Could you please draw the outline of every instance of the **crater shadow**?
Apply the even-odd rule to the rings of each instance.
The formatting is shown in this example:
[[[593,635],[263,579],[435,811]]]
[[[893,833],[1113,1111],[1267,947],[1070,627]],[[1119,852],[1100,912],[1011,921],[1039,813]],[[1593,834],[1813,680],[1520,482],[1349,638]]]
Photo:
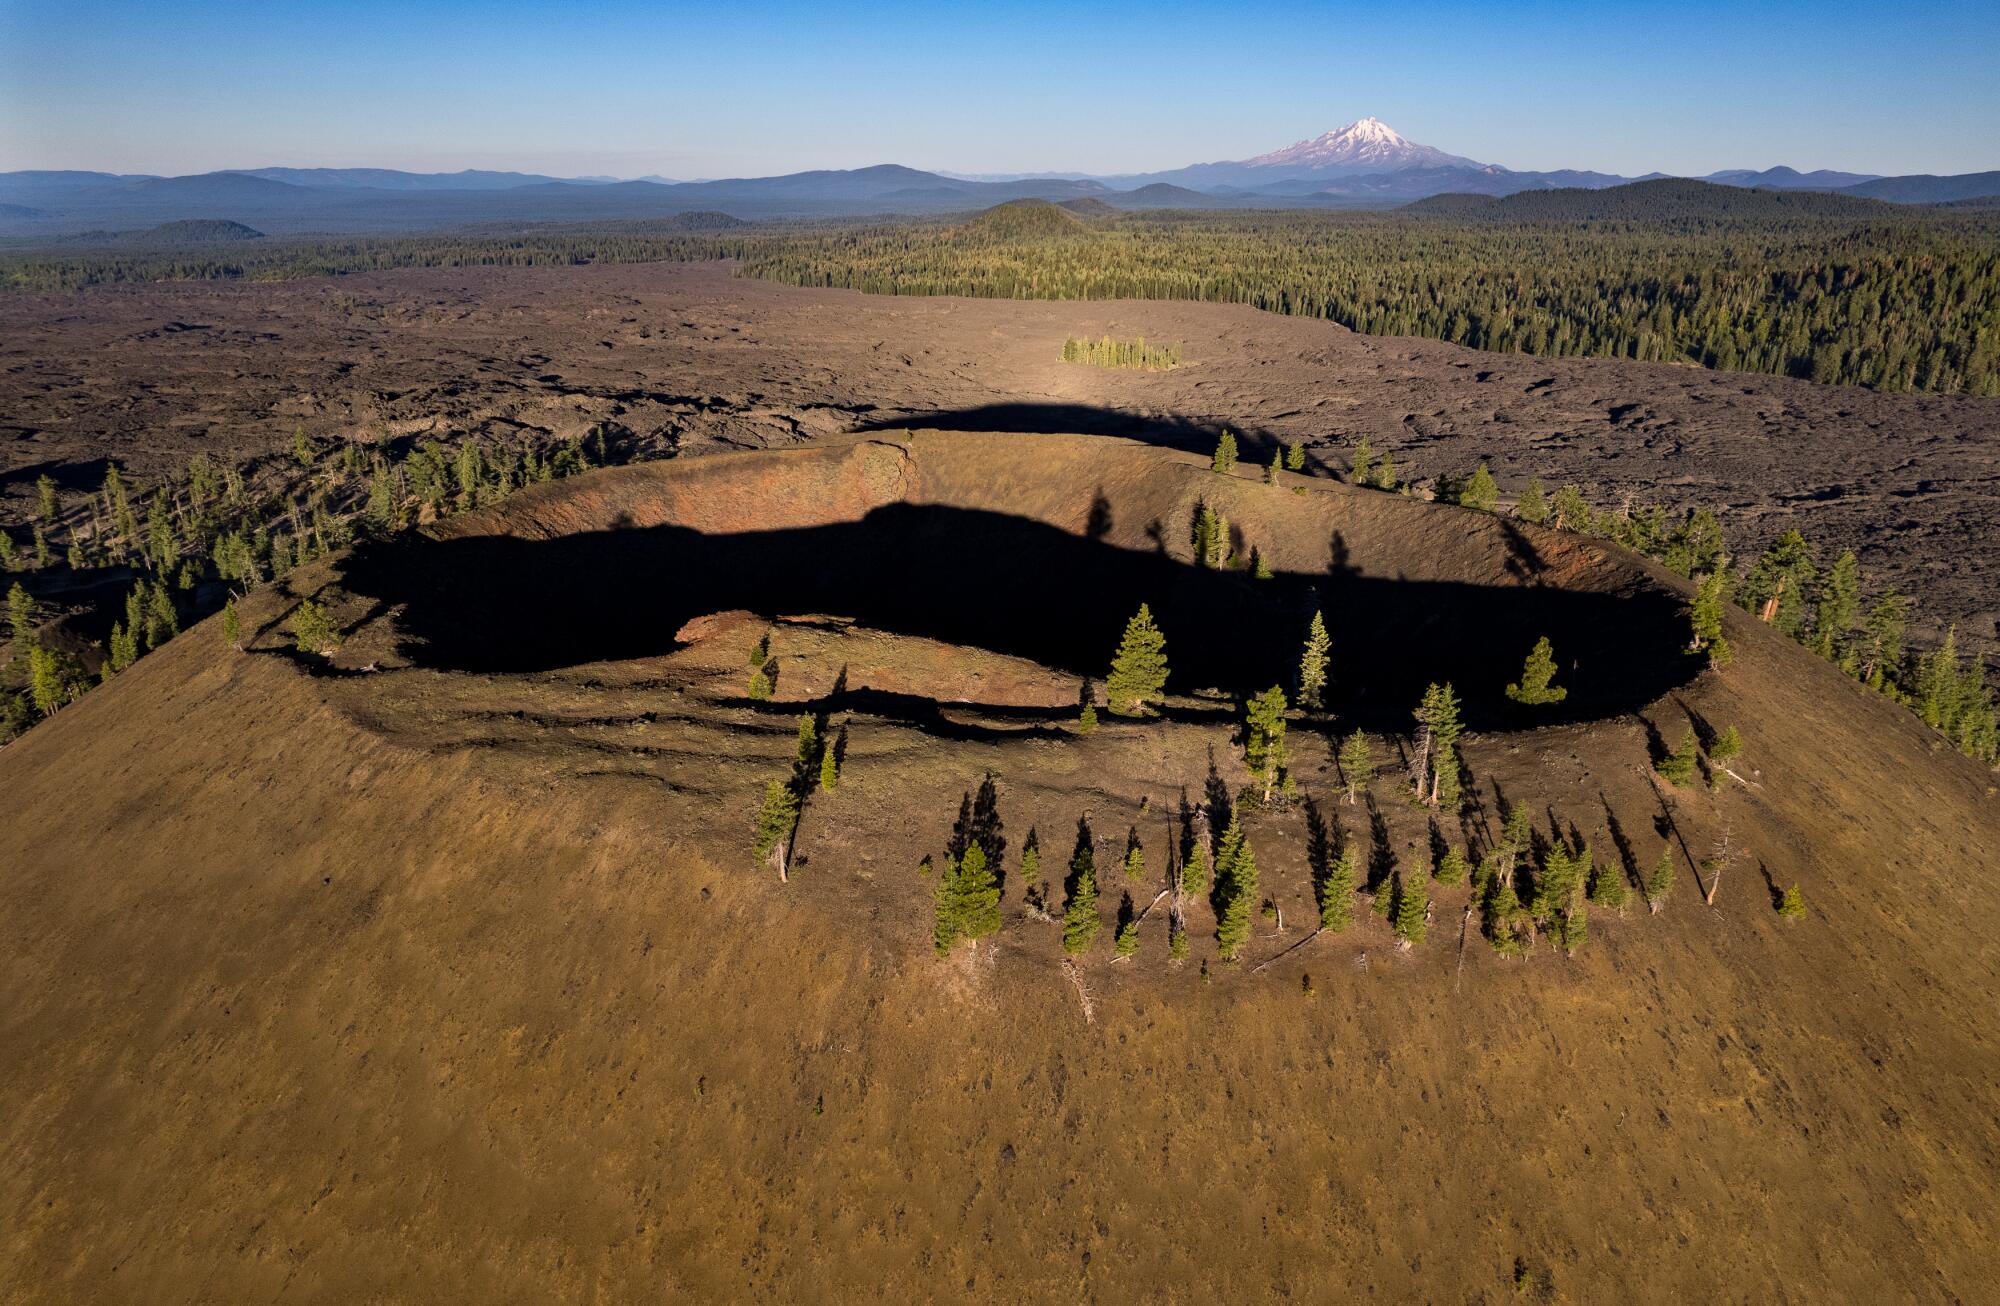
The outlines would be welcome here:
[[[678,526],[602,530],[537,540],[492,535],[441,539],[412,534],[360,544],[341,565],[344,588],[397,607],[405,654],[421,666],[472,672],[520,673],[669,653],[688,619],[722,610],[842,615],[869,627],[1022,657],[1072,675],[1102,680],[1126,622],[1143,601],[1165,634],[1171,693],[1210,688],[1241,696],[1291,682],[1312,610],[1323,609],[1334,638],[1327,706],[1340,728],[1403,731],[1427,683],[1453,682],[1471,727],[1519,726],[1522,714],[1503,695],[1536,637],[1549,636],[1568,662],[1590,669],[1563,703],[1536,712],[1535,725],[1628,714],[1690,679],[1698,667],[1681,653],[1681,601],[1666,590],[1643,589],[1632,595],[1398,580],[1341,572],[1280,573],[1269,579],[1200,568],[1156,552],[1123,549],[1025,518],[946,506],[891,504],[852,522],[781,531],[709,534]]]

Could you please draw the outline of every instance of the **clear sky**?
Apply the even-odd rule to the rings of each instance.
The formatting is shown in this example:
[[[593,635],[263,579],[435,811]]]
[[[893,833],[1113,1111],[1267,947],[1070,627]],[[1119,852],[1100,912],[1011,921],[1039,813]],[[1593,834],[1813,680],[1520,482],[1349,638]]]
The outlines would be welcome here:
[[[1373,113],[1413,140],[1507,167],[1689,172],[1779,164],[1889,173],[2000,169],[2000,1],[1713,0],[1484,3],[1017,3],[830,5],[266,0],[0,0],[0,168],[67,167],[162,173],[276,165],[518,169],[564,175],[734,176],[889,162],[968,172],[1157,170],[1260,153]]]

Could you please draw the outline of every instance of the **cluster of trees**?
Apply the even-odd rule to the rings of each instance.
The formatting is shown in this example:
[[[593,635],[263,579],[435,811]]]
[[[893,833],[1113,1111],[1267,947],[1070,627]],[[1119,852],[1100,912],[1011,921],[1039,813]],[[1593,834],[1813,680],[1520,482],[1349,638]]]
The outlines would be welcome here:
[[[1172,370],[1181,361],[1176,347],[1148,345],[1143,337],[1130,341],[1118,341],[1107,335],[1095,340],[1067,336],[1061,351],[1061,361],[1110,368],[1137,370]]]
[[[1680,362],[1898,390],[2000,395],[2000,232],[1989,213],[1913,212],[1883,217],[1794,214],[1705,223],[1536,221],[1516,223],[1351,213],[1139,214],[1021,232],[1015,239],[970,238],[950,222],[833,227],[738,240],[748,273],[805,286],[836,286],[878,293],[1057,299],[1156,298],[1242,303],[1281,313],[1327,318],[1364,333],[1425,336],[1498,351]]]
[[[297,429],[288,452],[224,463],[200,453],[150,486],[135,485],[114,462],[97,491],[66,495],[50,477],[41,478],[26,543],[17,537],[20,527],[0,524],[0,569],[22,574],[10,587],[11,654],[4,672],[20,689],[0,689],[0,742],[121,671],[190,623],[234,602],[240,596],[366,534],[386,533],[465,509],[493,504],[524,485],[573,474],[626,454],[601,428],[588,438],[508,447],[475,441],[318,442]],[[90,573],[130,577],[121,601],[114,595],[106,612],[54,611],[31,594]],[[314,605],[293,614],[294,644],[303,651],[324,652],[336,641],[325,611]],[[93,641],[78,632],[106,627],[109,633]]]
[[[1962,654],[1954,626],[1935,650],[1919,651],[1907,645],[1913,601],[1892,589],[1870,593],[1854,551],[1844,549],[1829,564],[1801,531],[1789,528],[1746,564],[1730,555],[1719,516],[1705,507],[1672,514],[1659,505],[1627,505],[1618,510],[1595,510],[1580,487],[1569,483],[1550,493],[1539,478],[1530,478],[1511,512],[1522,520],[1606,538],[1651,557],[1697,585],[1689,610],[1689,651],[1726,666],[1733,653],[1723,631],[1724,611],[1731,603],[1832,662],[1857,681],[1910,708],[1966,755],[1989,765],[2000,764],[2000,710],[1982,658]],[[1469,477],[1441,479],[1434,494],[1445,501],[1494,512],[1499,495],[1483,463]],[[1508,691],[1518,701],[1558,702],[1564,691],[1536,681],[1546,664],[1532,653],[1522,682]],[[1354,451],[1354,477],[1374,466],[1365,439]]]

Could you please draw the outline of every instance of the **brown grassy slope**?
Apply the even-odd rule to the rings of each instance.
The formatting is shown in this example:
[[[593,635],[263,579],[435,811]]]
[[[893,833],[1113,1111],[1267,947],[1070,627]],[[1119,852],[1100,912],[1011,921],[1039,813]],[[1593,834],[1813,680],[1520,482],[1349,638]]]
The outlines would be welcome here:
[[[1687,872],[1667,912],[1595,917],[1583,952],[1502,963],[1475,939],[1460,965],[1451,890],[1424,947],[1399,954],[1371,915],[1255,974],[1220,967],[1204,934],[1191,964],[1170,967],[1152,923],[1139,959],[1110,963],[1107,935],[1082,965],[1096,1020],[1084,1023],[1051,927],[1028,918],[1011,883],[1000,938],[942,963],[927,954],[929,884],[908,868],[940,843],[960,789],[993,768],[1014,846],[1032,821],[1056,875],[1078,811],[1094,813],[1107,921],[1121,886],[1107,849],[1218,749],[1238,783],[1222,724],[1107,725],[1088,740],[936,735],[857,711],[849,778],[807,815],[805,869],[780,888],[740,851],[749,797],[789,752],[789,718],[729,702],[690,651],[526,676],[411,668],[311,679],[278,655],[230,653],[209,622],[0,753],[0,1046],[0,1299],[176,1301],[941,1296],[1202,1300],[1221,1294],[1509,1300],[1516,1261],[1572,1299],[1976,1299],[1999,1266],[1981,1224],[1997,1193],[1993,800],[1979,771],[1804,652],[1733,615],[1738,661],[1644,710],[1670,739],[1690,710],[1743,728],[1747,786],[1677,799],[1679,826],[1699,855],[1725,824],[1744,849],[1709,912]],[[1118,444],[924,435],[915,441],[913,495],[999,502],[1053,520],[1101,481],[1117,533],[1219,492],[1296,567],[1323,566],[1327,540],[1295,539],[1282,524],[1333,513],[1359,567],[1508,574],[1509,554],[1481,518],[1385,496],[1230,485]],[[1605,802],[1649,864],[1656,848],[1640,727],[1625,718],[1473,738],[1466,753],[1477,782],[1575,819],[1602,850]],[[1252,819],[1266,889],[1287,903],[1288,939],[1260,924],[1253,963],[1298,940],[1306,893],[1297,811]],[[526,497],[523,521],[582,525],[676,471],[641,467]],[[762,457],[704,460],[703,504],[774,483]],[[1581,545],[1562,574],[1617,589],[1643,564]],[[1804,887],[1814,914],[1786,926],[1773,913],[1757,867]],[[1331,800],[1324,749],[1302,725],[1294,743],[1307,792]],[[1421,826],[1387,778],[1375,788],[1399,849]],[[832,450],[800,478],[820,497],[852,477]],[[629,745],[614,722],[643,708],[660,716]],[[283,612],[270,592],[252,606],[253,629]]]

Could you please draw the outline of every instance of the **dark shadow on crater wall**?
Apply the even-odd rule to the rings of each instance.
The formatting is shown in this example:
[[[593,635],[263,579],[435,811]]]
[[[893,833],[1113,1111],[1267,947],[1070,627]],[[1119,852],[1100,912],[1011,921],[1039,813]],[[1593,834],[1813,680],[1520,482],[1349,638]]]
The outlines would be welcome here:
[[[1039,434],[1078,434],[1119,437],[1150,445],[1204,454],[1212,453],[1224,427],[1232,430],[1239,443],[1239,455],[1246,461],[1266,463],[1279,441],[1267,431],[1224,422],[1200,422],[1181,417],[1141,415],[1095,405],[1052,403],[1006,403],[880,418],[855,426],[856,433],[922,429]]]
[[[1680,600],[1664,590],[1625,597],[1551,589],[1399,581],[1344,573],[1282,574],[1270,580],[1197,568],[1156,552],[1122,549],[1009,514],[897,503],[871,511],[862,521],[783,531],[712,535],[674,526],[601,531],[538,541],[492,536],[438,540],[414,535],[363,544],[343,564],[344,587],[404,609],[399,623],[418,664],[477,672],[528,672],[670,652],[678,629],[696,615],[741,608],[769,614],[836,613],[877,628],[1023,657],[1072,674],[1102,679],[1126,621],[1142,602],[1150,604],[1167,639],[1172,691],[1213,688],[1242,694],[1291,683],[1311,609],[1323,607],[1333,637],[1330,706],[1344,728],[1407,729],[1412,706],[1431,680],[1455,683],[1473,727],[1523,724],[1503,695],[1536,637],[1550,636],[1565,664],[1586,668],[1566,702],[1533,716],[1539,724],[1628,713],[1691,678],[1697,666],[1682,654]]]

